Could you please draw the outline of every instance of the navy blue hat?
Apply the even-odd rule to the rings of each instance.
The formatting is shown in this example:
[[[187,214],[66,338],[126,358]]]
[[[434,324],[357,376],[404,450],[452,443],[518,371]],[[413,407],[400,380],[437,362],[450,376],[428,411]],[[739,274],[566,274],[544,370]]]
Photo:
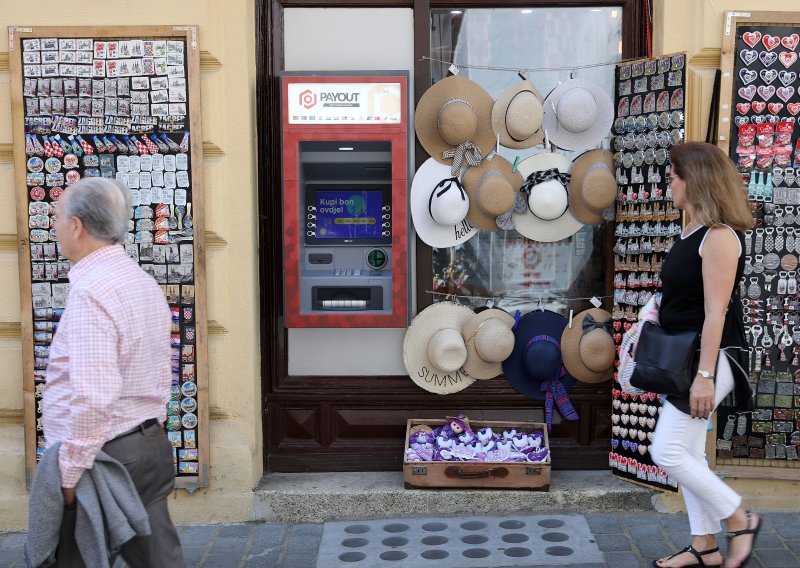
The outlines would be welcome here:
[[[541,390],[541,384],[558,376],[566,391],[570,391],[577,381],[563,367],[560,344],[561,336],[568,323],[566,318],[552,311],[535,310],[521,317],[514,331],[515,343],[512,353],[502,364],[503,372],[514,388],[522,394],[535,399],[544,400],[547,392]]]

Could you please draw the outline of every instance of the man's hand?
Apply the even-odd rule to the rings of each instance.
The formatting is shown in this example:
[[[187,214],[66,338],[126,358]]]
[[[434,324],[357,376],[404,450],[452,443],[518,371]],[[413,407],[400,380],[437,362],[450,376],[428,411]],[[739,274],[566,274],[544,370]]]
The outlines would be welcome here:
[[[61,488],[65,503],[65,505],[69,506],[73,505],[76,501],[76,493],[75,488],[65,488],[63,487]]]

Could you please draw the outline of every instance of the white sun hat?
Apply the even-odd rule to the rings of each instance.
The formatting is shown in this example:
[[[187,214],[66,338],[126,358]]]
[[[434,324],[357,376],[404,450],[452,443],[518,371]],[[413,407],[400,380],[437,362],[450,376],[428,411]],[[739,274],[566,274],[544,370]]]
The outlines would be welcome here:
[[[552,143],[563,149],[573,151],[590,149],[597,146],[610,132],[614,117],[614,106],[608,94],[596,84],[577,79],[572,79],[562,83],[547,96],[543,105],[544,109],[543,128]]]

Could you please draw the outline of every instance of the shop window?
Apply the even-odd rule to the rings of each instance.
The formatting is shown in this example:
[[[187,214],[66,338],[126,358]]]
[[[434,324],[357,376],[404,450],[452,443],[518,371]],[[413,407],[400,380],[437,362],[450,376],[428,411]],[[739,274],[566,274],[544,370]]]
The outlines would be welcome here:
[[[561,82],[572,77],[592,82],[603,87],[613,100],[614,65],[579,69],[583,65],[619,61],[622,57],[622,8],[617,7],[563,8],[441,9],[431,10],[431,59],[431,76],[434,82],[446,76],[451,62],[479,67],[460,67],[459,74],[479,83],[495,98],[520,79],[515,71],[486,69],[480,67],[502,67],[514,70],[528,70],[527,75],[544,97]],[[511,312],[518,309],[524,313],[541,305],[563,313],[573,299],[605,295],[607,288],[607,268],[611,247],[607,227],[598,225],[586,225],[570,238],[551,243],[531,241],[515,231],[480,232],[464,244],[456,247],[432,250],[431,285],[418,293],[433,295],[432,302],[442,301],[450,294],[458,294],[460,302],[477,308],[492,299],[495,306]],[[511,163],[548,150],[541,145],[531,149],[512,150],[501,147],[499,154]],[[582,152],[564,153],[572,159]],[[567,68],[548,72],[537,69]]]

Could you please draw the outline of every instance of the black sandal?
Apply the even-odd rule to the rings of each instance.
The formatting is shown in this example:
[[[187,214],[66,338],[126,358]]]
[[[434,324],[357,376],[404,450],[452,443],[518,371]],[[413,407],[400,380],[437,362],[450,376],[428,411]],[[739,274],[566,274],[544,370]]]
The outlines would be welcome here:
[[[697,564],[687,565],[681,568],[720,568],[722,564],[712,565],[708,565],[704,563],[702,556],[714,553],[719,551],[718,547],[706,550],[701,552],[696,550],[692,545],[689,545],[680,551],[664,559],[667,561],[681,554],[688,552],[695,556],[698,562]],[[657,564],[658,560],[653,560],[652,565],[656,568],[664,568]]]
[[[754,527],[750,528],[750,526],[752,515],[750,511],[746,511],[747,524],[748,528],[736,531],[730,531],[725,534],[730,547],[730,541],[734,538],[744,535],[752,534],[753,538],[751,544],[751,548],[748,554],[740,564],[740,566],[744,566],[748,561],[752,555],[757,537],[760,530],[762,520],[760,516],[758,521]]]

